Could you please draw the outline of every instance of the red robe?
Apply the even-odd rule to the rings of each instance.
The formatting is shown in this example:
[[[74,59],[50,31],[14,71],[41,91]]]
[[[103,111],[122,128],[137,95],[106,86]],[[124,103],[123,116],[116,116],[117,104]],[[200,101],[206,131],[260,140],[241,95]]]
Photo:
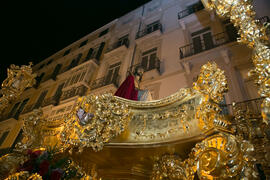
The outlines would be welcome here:
[[[124,82],[123,82],[114,95],[117,96],[127,99],[132,100],[136,100],[137,102],[138,98],[138,90],[135,89],[134,76],[130,75],[129,75]]]

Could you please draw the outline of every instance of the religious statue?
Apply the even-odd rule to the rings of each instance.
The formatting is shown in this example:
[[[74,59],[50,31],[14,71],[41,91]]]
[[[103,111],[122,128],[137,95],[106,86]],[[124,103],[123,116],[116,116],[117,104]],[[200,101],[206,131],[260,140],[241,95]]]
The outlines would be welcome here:
[[[114,95],[117,96],[127,99],[131,100],[140,101],[148,101],[152,100],[151,94],[150,94],[149,90],[144,90],[140,88],[140,82],[141,82],[144,71],[144,69],[140,66],[136,68],[134,73],[130,72],[128,73],[130,73],[127,77],[126,79],[120,86]]]

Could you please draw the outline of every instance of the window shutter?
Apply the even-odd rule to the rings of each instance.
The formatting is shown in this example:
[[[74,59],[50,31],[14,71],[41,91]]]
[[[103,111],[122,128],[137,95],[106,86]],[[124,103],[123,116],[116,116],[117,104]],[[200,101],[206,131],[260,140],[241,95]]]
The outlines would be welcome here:
[[[198,53],[202,51],[202,47],[201,40],[200,36],[198,36],[193,38],[192,37],[193,43],[194,53]]]
[[[23,110],[25,106],[29,100],[29,99],[30,98],[26,99],[22,102],[15,115],[15,117],[17,120],[20,114]]]
[[[62,64],[57,64],[52,74],[51,78],[54,80],[56,80],[56,76],[59,74]]]
[[[93,48],[90,48],[86,57],[85,61],[89,60],[92,56],[93,52]]]
[[[145,69],[143,70],[147,71],[148,67],[147,68],[148,62],[148,56],[144,56],[142,59],[141,66]]]
[[[96,55],[96,59],[99,60],[100,60],[101,55],[105,45],[105,42],[102,42],[100,45],[100,46]]]
[[[147,70],[151,70],[155,68],[156,66],[156,53],[150,55],[149,69]]]
[[[43,91],[39,97],[39,98],[34,107],[34,109],[39,108],[41,106],[44,99],[48,91],[48,90],[44,91]]]
[[[213,48],[214,46],[212,38],[211,32],[210,32],[203,34],[203,37],[205,45],[205,49],[207,50]]]

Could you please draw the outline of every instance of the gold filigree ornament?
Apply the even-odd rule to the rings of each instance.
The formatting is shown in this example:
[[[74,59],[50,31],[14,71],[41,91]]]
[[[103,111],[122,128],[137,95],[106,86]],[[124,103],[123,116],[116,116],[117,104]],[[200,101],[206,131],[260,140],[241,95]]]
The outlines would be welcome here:
[[[254,150],[253,145],[246,141],[229,134],[225,133],[220,133],[215,135],[214,135],[207,138],[201,142],[196,144],[189,155],[189,158],[182,162],[178,155],[165,155],[154,164],[153,169],[152,176],[152,180],[156,180],[165,178],[172,179],[192,180],[194,178],[194,174],[197,173],[199,179],[212,179],[210,180],[219,179],[254,179],[258,177],[253,165],[255,160],[251,154]]]
[[[253,54],[252,59],[255,66],[255,69],[250,72],[249,75],[256,75],[255,83],[259,85],[259,93],[261,97],[266,97],[262,104],[262,113],[264,122],[267,123],[270,119],[270,58],[270,54],[269,41],[266,33],[269,22],[263,25],[259,24],[257,20],[255,20],[255,11],[254,11],[250,0],[202,0],[205,6],[210,10],[214,10],[220,16],[229,18],[233,24],[239,28],[238,34],[240,35],[238,42],[246,44],[248,47],[253,48]]]
[[[224,93],[228,91],[227,82],[226,77],[223,70],[219,69],[216,63],[212,61],[212,63],[209,62],[201,67],[200,74],[197,81],[193,85],[193,89],[201,93],[203,96],[201,103],[197,108],[196,113],[196,119],[198,119],[200,129],[206,131],[215,127],[223,128],[224,130],[229,128],[230,123],[225,120],[224,116],[220,114],[221,110],[218,104],[222,101],[224,97]]]
[[[91,95],[79,98],[75,107],[71,113],[65,118],[65,124],[62,132],[61,137],[63,144],[63,149],[70,148],[71,151],[74,147],[79,148],[80,153],[84,147],[92,147],[94,151],[98,151],[102,149],[105,143],[109,142],[112,138],[120,134],[127,126],[130,120],[131,114],[128,106],[121,102],[117,101],[116,97],[111,94],[104,94],[99,96]]]
[[[17,173],[16,172],[19,164],[23,164],[28,158],[21,153],[10,153],[12,154],[7,154],[1,157],[0,158],[0,179],[3,179],[9,174]]]
[[[22,126],[23,133],[23,137],[22,141],[16,144],[16,150],[19,151],[23,151],[29,149],[35,148],[39,148],[44,147],[44,141],[43,143],[44,137],[44,135],[42,134],[44,127],[46,127],[47,124],[43,115],[43,112],[41,108],[39,109],[35,109],[27,116],[23,119],[23,128]]]
[[[35,84],[35,80],[36,74],[32,74],[32,63],[30,62],[29,66],[23,65],[20,67],[13,64],[7,70],[7,78],[2,82],[0,93],[2,96],[0,99],[0,114],[7,107],[10,102],[16,100],[23,92],[27,87],[31,87]]]

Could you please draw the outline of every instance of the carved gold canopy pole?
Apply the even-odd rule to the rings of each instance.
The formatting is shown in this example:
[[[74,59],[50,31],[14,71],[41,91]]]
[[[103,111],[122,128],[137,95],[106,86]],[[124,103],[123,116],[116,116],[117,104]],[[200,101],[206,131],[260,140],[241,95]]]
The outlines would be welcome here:
[[[251,0],[202,0],[202,1],[206,8],[210,10],[214,10],[219,16],[229,18],[234,25],[240,28],[238,32],[240,36],[238,42],[246,44],[249,47],[253,49],[253,54],[252,58],[255,66],[255,69],[250,72],[249,75],[253,75],[256,79],[255,81],[259,86],[259,90],[258,92],[260,96],[265,98],[262,104],[262,114],[264,122],[268,124],[270,117],[270,54],[269,43],[268,39],[266,35],[266,30],[267,26],[258,25],[260,24],[255,19],[255,12],[251,4]]]

